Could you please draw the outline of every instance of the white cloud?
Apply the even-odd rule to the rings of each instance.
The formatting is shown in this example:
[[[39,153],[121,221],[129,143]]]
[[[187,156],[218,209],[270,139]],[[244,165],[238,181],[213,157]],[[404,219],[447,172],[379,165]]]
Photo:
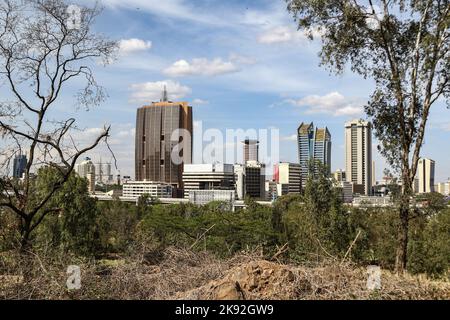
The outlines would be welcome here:
[[[169,97],[169,99],[173,100],[177,100],[181,99],[192,92],[191,88],[180,84],[181,83],[170,80],[164,80],[166,81],[149,82],[134,84],[130,87],[132,91],[130,102],[137,103],[149,103],[153,101],[158,101],[161,99],[164,86],[166,86]]]
[[[315,95],[311,95],[301,99],[297,101],[293,100],[285,100],[294,105],[301,107],[307,107],[306,114],[312,114],[318,113],[329,114],[335,116],[355,116],[359,115],[363,113],[363,102],[359,99],[351,98],[347,98],[338,92],[332,92],[323,96]]]
[[[291,42],[291,43],[295,42],[308,40],[308,32],[304,31],[300,31],[291,26],[278,26],[267,30],[258,37],[258,42],[265,44],[270,44]],[[321,30],[315,29],[311,29],[310,32],[313,38],[320,38],[322,34]]]
[[[295,134],[288,136],[283,136],[281,137],[281,141],[297,141],[297,135]]]
[[[202,105],[209,104],[209,101],[200,99],[194,99],[192,102],[192,104],[197,105]]]
[[[242,64],[251,65],[256,63],[258,61],[254,58],[242,55],[237,54],[235,53],[231,53],[229,56],[229,60],[238,64]]]
[[[119,41],[119,50],[120,54],[125,55],[148,50],[152,47],[152,42],[150,41],[145,41],[140,39],[134,38],[130,38],[132,39],[123,39]]]
[[[189,62],[185,60],[179,60],[163,71],[165,75],[176,77],[195,75],[214,76],[224,74],[231,73],[239,71],[238,67],[231,62],[224,61],[220,58],[216,58],[212,60],[209,60],[205,58],[197,58]]]

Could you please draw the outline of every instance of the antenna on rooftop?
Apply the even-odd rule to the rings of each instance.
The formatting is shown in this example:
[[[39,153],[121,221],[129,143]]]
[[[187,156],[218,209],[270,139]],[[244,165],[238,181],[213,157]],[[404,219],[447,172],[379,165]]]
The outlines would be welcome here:
[[[168,94],[167,89],[165,84],[164,87],[164,88],[162,96],[161,102],[167,102],[168,100]]]

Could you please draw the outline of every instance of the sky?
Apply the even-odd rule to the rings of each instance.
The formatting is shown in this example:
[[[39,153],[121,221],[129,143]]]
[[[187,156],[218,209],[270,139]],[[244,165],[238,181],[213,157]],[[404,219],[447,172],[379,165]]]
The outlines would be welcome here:
[[[162,87],[167,86],[170,100],[187,101],[193,106],[194,125],[205,129],[214,128],[224,132],[228,129],[280,129],[280,161],[297,162],[296,130],[301,122],[311,122],[320,127],[327,126],[332,136],[332,170],[344,167],[344,122],[357,118],[365,118],[363,107],[373,89],[373,83],[348,71],[338,77],[319,65],[320,37],[311,42],[302,32],[296,30],[295,23],[287,11],[284,0],[194,0],[101,0],[104,10],[95,23],[94,30],[120,42],[119,58],[107,67],[97,66],[95,72],[97,82],[107,90],[108,100],[88,112],[74,109],[68,96],[63,99],[63,112],[76,115],[85,128],[79,135],[80,140],[91,137],[100,131],[104,124],[112,124],[112,134],[110,141],[121,174],[134,177],[134,141],[136,109],[160,99]],[[432,109],[422,156],[436,160],[436,182],[445,182],[450,175],[450,112],[442,102]],[[373,157],[376,163],[376,178],[381,179],[386,163],[376,151],[377,140],[373,140]],[[111,161],[111,154],[102,146],[88,155],[96,161]],[[193,136],[197,147],[202,136]],[[92,3],[86,0],[79,0],[74,3]]]

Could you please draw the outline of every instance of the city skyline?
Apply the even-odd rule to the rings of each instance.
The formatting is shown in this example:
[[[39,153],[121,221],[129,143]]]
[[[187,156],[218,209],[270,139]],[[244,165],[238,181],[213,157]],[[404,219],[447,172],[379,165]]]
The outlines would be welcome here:
[[[225,6],[219,2],[197,2],[193,4],[186,1],[167,1],[165,6],[155,6],[153,1],[126,1],[120,2],[104,0],[105,10],[94,28],[120,41],[121,51],[118,60],[109,67],[96,69],[98,82],[106,88],[109,96],[106,102],[88,113],[79,112],[79,116],[87,126],[80,139],[87,139],[89,133],[99,132],[99,124],[106,122],[112,124],[111,146],[116,155],[121,174],[134,176],[134,146],[128,142],[134,139],[134,120],[136,107],[159,100],[161,86],[166,84],[172,99],[181,98],[190,102],[194,109],[194,122],[202,121],[205,128],[217,128],[223,131],[227,128],[260,128],[279,127],[281,132],[280,161],[297,162],[295,135],[297,125],[302,122],[313,122],[320,127],[327,126],[333,138],[332,169],[345,168],[344,145],[344,123],[354,118],[365,117],[361,109],[373,89],[372,84],[348,72],[338,77],[332,76],[318,66],[318,40],[310,42],[295,30],[295,25],[282,2],[261,1],[256,5],[249,1],[231,1]],[[450,136],[450,113],[441,102],[432,111],[421,156],[436,160],[436,181],[446,181],[450,174],[449,153],[447,148],[441,148],[442,140]],[[376,149],[377,141],[373,140],[373,153],[376,164],[376,179],[381,179],[385,163]],[[103,158],[109,161],[108,150],[103,146],[91,154],[92,158]],[[71,95],[66,95],[64,113],[72,112]],[[218,7],[227,13],[227,21],[217,18]],[[118,21],[117,25],[111,25],[110,21]],[[130,27],[120,29],[118,25]],[[179,51],[180,43],[184,49]]]

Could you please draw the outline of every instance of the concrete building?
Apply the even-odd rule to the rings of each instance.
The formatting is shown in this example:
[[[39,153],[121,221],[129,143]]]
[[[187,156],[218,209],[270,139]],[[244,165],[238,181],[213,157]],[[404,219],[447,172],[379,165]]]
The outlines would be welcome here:
[[[275,181],[265,181],[265,188],[266,200],[269,201],[274,201],[279,197],[286,195],[289,193],[289,186],[288,184],[284,184],[278,183]]]
[[[353,184],[349,182],[345,181],[336,181],[334,186],[341,189],[342,199],[344,203],[351,203],[353,200]]]
[[[259,141],[255,140],[247,139],[242,142],[244,144],[243,155],[244,159],[243,159],[245,164],[248,161],[254,161],[258,162],[259,160]]]
[[[274,181],[279,184],[286,185],[288,189],[288,193],[301,193],[301,167],[299,164],[293,163],[282,162],[277,165],[275,165],[274,170]]]
[[[425,158],[421,158],[418,162],[417,175],[418,175],[419,183],[418,193],[427,193],[434,192],[435,165],[435,161],[430,159]]]
[[[88,192],[90,193],[94,193],[95,191],[96,177],[96,169],[94,164],[90,158],[86,156],[85,160],[80,163],[75,165],[75,171],[80,177],[85,178],[88,180]]]
[[[265,165],[255,161],[249,161],[244,164],[238,164],[234,166],[235,177],[236,185],[236,192],[238,199],[243,199],[247,196],[257,199],[265,199]]]
[[[338,182],[341,182],[346,181],[346,172],[344,170],[340,169],[339,169],[334,172],[333,173],[333,179]]]
[[[192,163],[192,155],[193,147],[192,134],[193,130],[192,107],[186,102],[173,102],[169,101],[166,89],[164,88],[163,96],[160,102],[154,102],[150,105],[141,107],[137,110],[136,125],[135,150],[135,173],[137,181],[159,181],[167,183],[171,185],[178,190],[177,195],[181,197],[183,164],[188,164]]]
[[[145,181],[129,181],[123,184],[123,197],[132,198],[138,198],[143,195],[147,195],[153,198],[172,198],[173,188],[171,184],[161,182]]]
[[[235,181],[234,166],[231,164],[185,164],[183,172],[184,198],[190,198],[190,191],[195,190],[235,190]]]
[[[219,201],[228,203],[232,207],[235,201],[235,190],[217,190],[189,190],[189,202],[198,205],[204,205],[214,201]]]
[[[437,190],[434,190],[441,194],[445,196],[449,196],[450,194],[450,181],[443,183],[438,183],[437,188]]]
[[[326,127],[314,130],[314,124],[301,123],[297,131],[298,155],[301,168],[301,181],[302,187],[305,187],[310,171],[310,163],[313,162],[314,173],[317,173],[317,163],[319,162],[328,167],[328,171],[330,174],[331,164],[331,135]]]
[[[27,165],[27,159],[26,155],[22,155],[20,154],[15,157],[13,161],[13,178],[17,179],[21,179],[23,175],[25,172]]]
[[[372,127],[371,123],[360,119],[347,122],[345,125],[345,146],[346,180],[355,184],[360,185],[359,190],[359,194],[372,195]]]

